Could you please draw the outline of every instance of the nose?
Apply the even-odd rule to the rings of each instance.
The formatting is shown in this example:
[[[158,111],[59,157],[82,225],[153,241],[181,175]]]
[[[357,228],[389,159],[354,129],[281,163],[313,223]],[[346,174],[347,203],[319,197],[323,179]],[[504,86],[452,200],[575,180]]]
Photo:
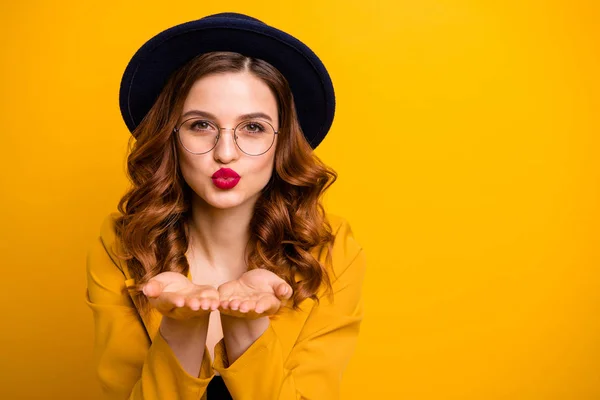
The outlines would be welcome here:
[[[223,164],[227,164],[238,159],[240,155],[236,144],[234,138],[234,129],[221,128],[218,140],[216,145],[213,151],[215,161],[219,162]]]

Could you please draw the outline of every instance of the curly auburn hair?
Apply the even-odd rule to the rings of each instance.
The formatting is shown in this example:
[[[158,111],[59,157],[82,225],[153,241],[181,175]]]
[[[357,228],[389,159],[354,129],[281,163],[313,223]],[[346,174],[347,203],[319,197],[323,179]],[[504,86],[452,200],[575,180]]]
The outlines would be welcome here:
[[[326,265],[331,263],[331,247],[335,238],[321,202],[321,195],[337,180],[337,174],[316,156],[303,134],[298,121],[292,93],[285,77],[269,63],[234,52],[212,52],[195,57],[171,76],[149,112],[136,128],[130,140],[130,153],[127,160],[127,170],[132,186],[118,203],[119,216],[115,222],[115,231],[123,252],[119,257],[124,260],[136,284],[130,288],[132,296],[144,314],[150,311],[149,301],[141,290],[147,281],[161,272],[172,271],[188,275],[189,265],[185,253],[188,248],[191,189],[182,177],[178,161],[176,136],[173,132],[189,90],[197,80],[209,74],[232,72],[250,72],[267,84],[277,99],[280,126],[272,176],[256,203],[250,225],[250,237],[245,261],[249,269],[266,268],[283,279],[294,289],[293,306],[296,310],[300,302],[309,297],[318,301],[316,294],[322,283],[330,292],[331,284],[326,267],[310,253],[314,247],[327,250]],[[298,271],[303,279],[297,283],[294,278]]]

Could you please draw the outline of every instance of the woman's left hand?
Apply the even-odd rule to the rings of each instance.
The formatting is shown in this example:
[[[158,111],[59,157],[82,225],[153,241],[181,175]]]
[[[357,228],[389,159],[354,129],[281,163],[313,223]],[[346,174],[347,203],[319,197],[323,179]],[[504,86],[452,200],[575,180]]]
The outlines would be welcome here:
[[[220,299],[220,305],[219,309],[222,314],[237,317],[254,319],[275,314],[285,302],[291,298],[293,291],[289,284],[272,272],[265,269],[253,269],[243,274],[239,279],[225,283],[219,286],[218,290]]]

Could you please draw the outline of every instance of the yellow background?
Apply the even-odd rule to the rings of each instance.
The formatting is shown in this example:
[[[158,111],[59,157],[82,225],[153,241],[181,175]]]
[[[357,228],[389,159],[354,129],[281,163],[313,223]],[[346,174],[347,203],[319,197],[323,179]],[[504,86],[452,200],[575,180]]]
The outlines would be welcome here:
[[[316,152],[341,175],[325,200],[330,211],[346,216],[367,253],[369,263],[365,291],[367,313],[358,347],[343,382],[343,399],[600,399],[600,214],[599,122],[600,10],[598,1],[390,1],[231,1],[226,2],[174,1],[55,1],[5,2],[0,6],[2,151],[0,159],[2,280],[1,284],[0,399],[93,399],[92,316],[84,303],[86,250],[106,214],[114,210],[127,185],[123,169],[128,133],[117,106],[120,77],[132,54],[150,37],[167,27],[212,13],[228,11],[244,12],[289,32],[310,45],[331,71],[339,104],[331,133]]]

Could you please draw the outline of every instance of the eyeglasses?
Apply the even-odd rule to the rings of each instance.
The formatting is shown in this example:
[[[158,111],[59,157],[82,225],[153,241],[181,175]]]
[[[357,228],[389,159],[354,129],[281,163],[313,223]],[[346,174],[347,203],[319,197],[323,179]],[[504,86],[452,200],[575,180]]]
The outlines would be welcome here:
[[[178,136],[180,142],[184,149],[193,154],[204,154],[209,152],[215,148],[221,135],[221,130],[231,130],[231,128],[221,128],[212,121],[195,117],[184,121],[172,131]],[[253,119],[240,122],[234,129],[234,141],[239,149],[246,154],[254,156],[260,155],[266,153],[272,146],[275,140],[275,135],[278,134],[270,123],[262,120]]]

